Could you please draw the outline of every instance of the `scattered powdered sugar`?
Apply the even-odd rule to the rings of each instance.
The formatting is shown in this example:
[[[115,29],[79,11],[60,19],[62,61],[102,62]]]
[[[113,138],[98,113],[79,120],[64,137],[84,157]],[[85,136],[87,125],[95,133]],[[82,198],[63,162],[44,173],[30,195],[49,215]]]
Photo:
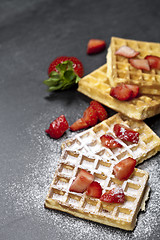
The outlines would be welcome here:
[[[75,133],[69,132],[60,139],[58,140],[52,140],[43,133],[40,134],[36,126],[39,124],[39,129],[43,129],[42,125],[43,123],[42,118],[40,118],[39,122],[33,125],[25,131],[30,135],[32,148],[35,148],[37,152],[36,156],[37,160],[32,164],[28,164],[25,170],[23,179],[14,181],[17,183],[9,183],[7,189],[4,183],[6,197],[12,202],[12,207],[16,216],[24,216],[25,214],[29,214],[36,221],[44,223],[48,226],[52,226],[52,229],[55,229],[57,236],[63,236],[64,233],[66,238],[77,240],[84,239],[88,240],[93,239],[97,239],[101,240],[108,239],[124,240],[135,239],[155,239],[159,237],[157,230],[160,223],[160,203],[159,199],[160,191],[160,186],[159,182],[160,178],[159,155],[158,155],[138,166],[142,169],[148,171],[150,175],[149,184],[151,188],[150,198],[147,204],[146,212],[138,214],[138,222],[134,231],[129,232],[95,223],[90,221],[82,220],[65,213],[57,211],[45,209],[44,206],[44,201],[53,177],[61,152],[61,143],[68,137],[72,137]],[[7,215],[10,209],[6,207]]]

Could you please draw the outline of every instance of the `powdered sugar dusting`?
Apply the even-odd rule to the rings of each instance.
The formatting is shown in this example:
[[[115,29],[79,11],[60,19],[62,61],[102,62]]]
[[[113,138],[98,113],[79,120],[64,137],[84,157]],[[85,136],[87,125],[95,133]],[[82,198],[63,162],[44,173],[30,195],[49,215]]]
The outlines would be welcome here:
[[[76,240],[85,239],[111,239],[121,240],[138,239],[153,239],[158,238],[156,230],[158,228],[160,221],[158,214],[160,211],[159,197],[160,191],[160,187],[159,183],[160,179],[159,155],[156,156],[140,165],[140,168],[149,172],[150,176],[149,183],[151,190],[150,198],[147,205],[146,212],[139,214],[137,226],[133,232],[129,232],[80,219],[76,218],[64,213],[52,210],[48,210],[44,208],[44,201],[53,177],[61,151],[61,144],[66,138],[74,135],[74,133],[69,132],[60,139],[55,141],[47,137],[44,132],[40,133],[36,127],[36,124],[33,123],[31,127],[25,131],[30,135],[32,148],[35,148],[37,152],[38,160],[32,164],[28,164],[25,170],[23,179],[17,180],[16,178],[16,183],[9,183],[8,187],[5,183],[1,183],[5,190],[5,195],[12,203],[12,207],[14,210],[14,214],[18,216],[23,216],[28,214],[36,221],[44,223],[48,226],[51,226],[57,232],[57,236],[59,236],[65,232],[66,236]],[[42,118],[39,119],[39,129],[43,129],[42,122]],[[6,211],[10,211],[9,206]]]

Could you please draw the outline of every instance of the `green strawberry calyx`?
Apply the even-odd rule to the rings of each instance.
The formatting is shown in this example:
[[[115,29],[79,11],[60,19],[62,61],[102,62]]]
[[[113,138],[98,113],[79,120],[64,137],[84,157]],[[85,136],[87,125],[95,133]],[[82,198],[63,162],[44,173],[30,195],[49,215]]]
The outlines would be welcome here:
[[[79,82],[80,78],[75,72],[73,68],[73,62],[69,60],[67,60],[62,63],[60,63],[56,66],[56,70],[58,71],[53,71],[49,74],[49,78],[48,79],[43,81],[44,84],[48,86],[48,91],[52,92],[53,91],[59,90],[63,90],[71,88],[71,87]]]

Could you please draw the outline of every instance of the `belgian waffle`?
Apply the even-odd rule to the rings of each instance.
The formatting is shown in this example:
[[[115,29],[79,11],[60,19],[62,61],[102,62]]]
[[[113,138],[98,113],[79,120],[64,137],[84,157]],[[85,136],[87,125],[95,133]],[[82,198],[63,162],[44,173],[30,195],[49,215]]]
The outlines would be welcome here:
[[[136,218],[143,201],[148,179],[148,173],[142,170],[136,168],[128,180],[124,181],[120,181],[116,179],[113,173],[113,167],[115,164],[128,156],[132,156],[136,157],[137,163],[141,162],[148,157],[156,153],[160,147],[160,139],[142,122],[136,122],[130,119],[123,118],[120,114],[117,114],[92,128],[78,134],[73,138],[68,140],[62,144],[62,153],[61,160],[55,173],[54,178],[45,201],[45,206],[48,208],[55,209],[69,213],[75,216],[108,225],[128,230],[133,230],[136,223]],[[107,203],[95,198],[89,197],[84,193],[80,193],[70,192],[69,189],[73,181],[80,170],[81,169],[85,169],[94,175],[95,181],[98,181],[101,185],[103,189],[103,193],[107,190],[111,189],[114,187],[121,186],[125,194],[125,201],[123,204]],[[120,151],[112,151],[109,149],[102,147],[99,140],[100,136],[107,132],[108,133],[113,134],[113,125],[116,123],[122,123],[129,127],[140,132],[140,137],[138,145],[133,144],[125,144],[119,140],[123,146]]]
[[[48,208],[59,210],[69,213],[75,216],[108,225],[128,230],[132,230],[135,226],[137,214],[140,208],[141,204],[148,178],[148,173],[144,171],[135,168],[131,178],[126,181],[118,181],[112,173],[112,167],[113,169],[112,161],[108,161],[104,162],[97,156],[94,158],[90,158],[79,152],[64,150],[61,161],[56,172],[47,197],[45,201],[45,206]],[[122,204],[109,204],[102,202],[98,199],[89,197],[84,193],[69,192],[69,189],[78,172],[80,169],[84,169],[95,175],[94,176],[96,181],[100,182],[104,192],[111,189],[116,186],[121,186],[124,191],[125,195],[125,202]],[[98,170],[98,166],[108,169],[107,172]]]
[[[150,55],[154,55],[160,57],[160,43],[147,42],[131,40],[113,37],[112,36],[107,56],[107,62],[108,68],[107,73],[110,83],[111,86],[114,87],[118,84],[123,82],[124,83],[134,84],[139,86],[140,88],[140,92],[143,94],[147,94],[160,95],[160,70],[152,69],[150,71],[146,71],[134,68],[129,62],[128,58],[121,56],[115,55],[115,53],[120,47],[124,45],[130,47],[136,51],[140,52],[140,54],[136,57],[142,60],[145,56]]]
[[[114,161],[118,161],[128,157],[136,158],[137,164],[141,163],[145,160],[156,154],[160,149],[160,139],[143,121],[139,121],[133,120],[122,115],[118,113],[114,115],[106,120],[89,129],[82,132],[76,135],[71,139],[69,139],[62,144],[62,149],[70,149],[72,150],[76,149],[80,152],[87,154],[89,151],[89,155],[92,156],[99,155],[105,162],[105,159],[110,158]],[[135,131],[139,132],[139,140],[138,144],[125,142],[117,138],[113,132],[113,128],[115,123],[122,124],[134,130]],[[102,146],[100,138],[103,134],[108,134],[113,136],[116,140],[118,142],[124,147],[121,148],[117,148],[112,151],[108,148]]]
[[[110,96],[110,88],[111,90],[109,79],[107,76],[107,64],[104,64],[104,65],[82,78],[79,82],[78,87],[78,91],[84,94],[93,99],[98,101],[103,104],[131,118],[139,120],[143,120],[145,119],[153,116],[160,113],[160,96],[147,95],[143,95],[139,97],[129,101],[120,101]]]

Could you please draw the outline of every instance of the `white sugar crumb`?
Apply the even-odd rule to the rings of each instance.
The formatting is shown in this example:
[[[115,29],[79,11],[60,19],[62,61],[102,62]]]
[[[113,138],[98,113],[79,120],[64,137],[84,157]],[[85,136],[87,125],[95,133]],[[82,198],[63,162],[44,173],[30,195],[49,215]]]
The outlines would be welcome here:
[[[107,239],[109,240],[114,239],[118,240],[151,239],[158,239],[156,230],[159,228],[160,220],[160,216],[156,213],[160,213],[160,202],[159,198],[160,188],[160,171],[158,163],[159,159],[159,156],[153,158],[140,165],[140,168],[149,172],[150,177],[149,182],[151,189],[150,198],[147,204],[146,212],[138,214],[138,218],[137,225],[134,231],[130,232],[118,229],[77,218],[59,211],[49,210],[44,208],[44,201],[46,196],[59,160],[61,151],[61,143],[68,137],[70,137],[76,133],[68,133],[68,136],[64,135],[61,139],[56,141],[49,138],[43,134],[40,135],[33,123],[32,128],[27,130],[28,134],[30,134],[32,143],[32,148],[36,148],[39,158],[38,162],[26,166],[23,179],[17,183],[10,183],[7,188],[5,183],[4,185],[6,198],[12,203],[12,207],[16,216],[23,216],[27,214],[36,221],[44,223],[47,226],[51,226],[55,230],[57,235],[65,234],[69,238],[76,240],[86,239],[85,240],[97,239],[102,240]],[[6,207],[6,211],[10,212],[10,209]],[[36,147],[34,142],[36,138]],[[41,125],[39,129],[43,129]]]

